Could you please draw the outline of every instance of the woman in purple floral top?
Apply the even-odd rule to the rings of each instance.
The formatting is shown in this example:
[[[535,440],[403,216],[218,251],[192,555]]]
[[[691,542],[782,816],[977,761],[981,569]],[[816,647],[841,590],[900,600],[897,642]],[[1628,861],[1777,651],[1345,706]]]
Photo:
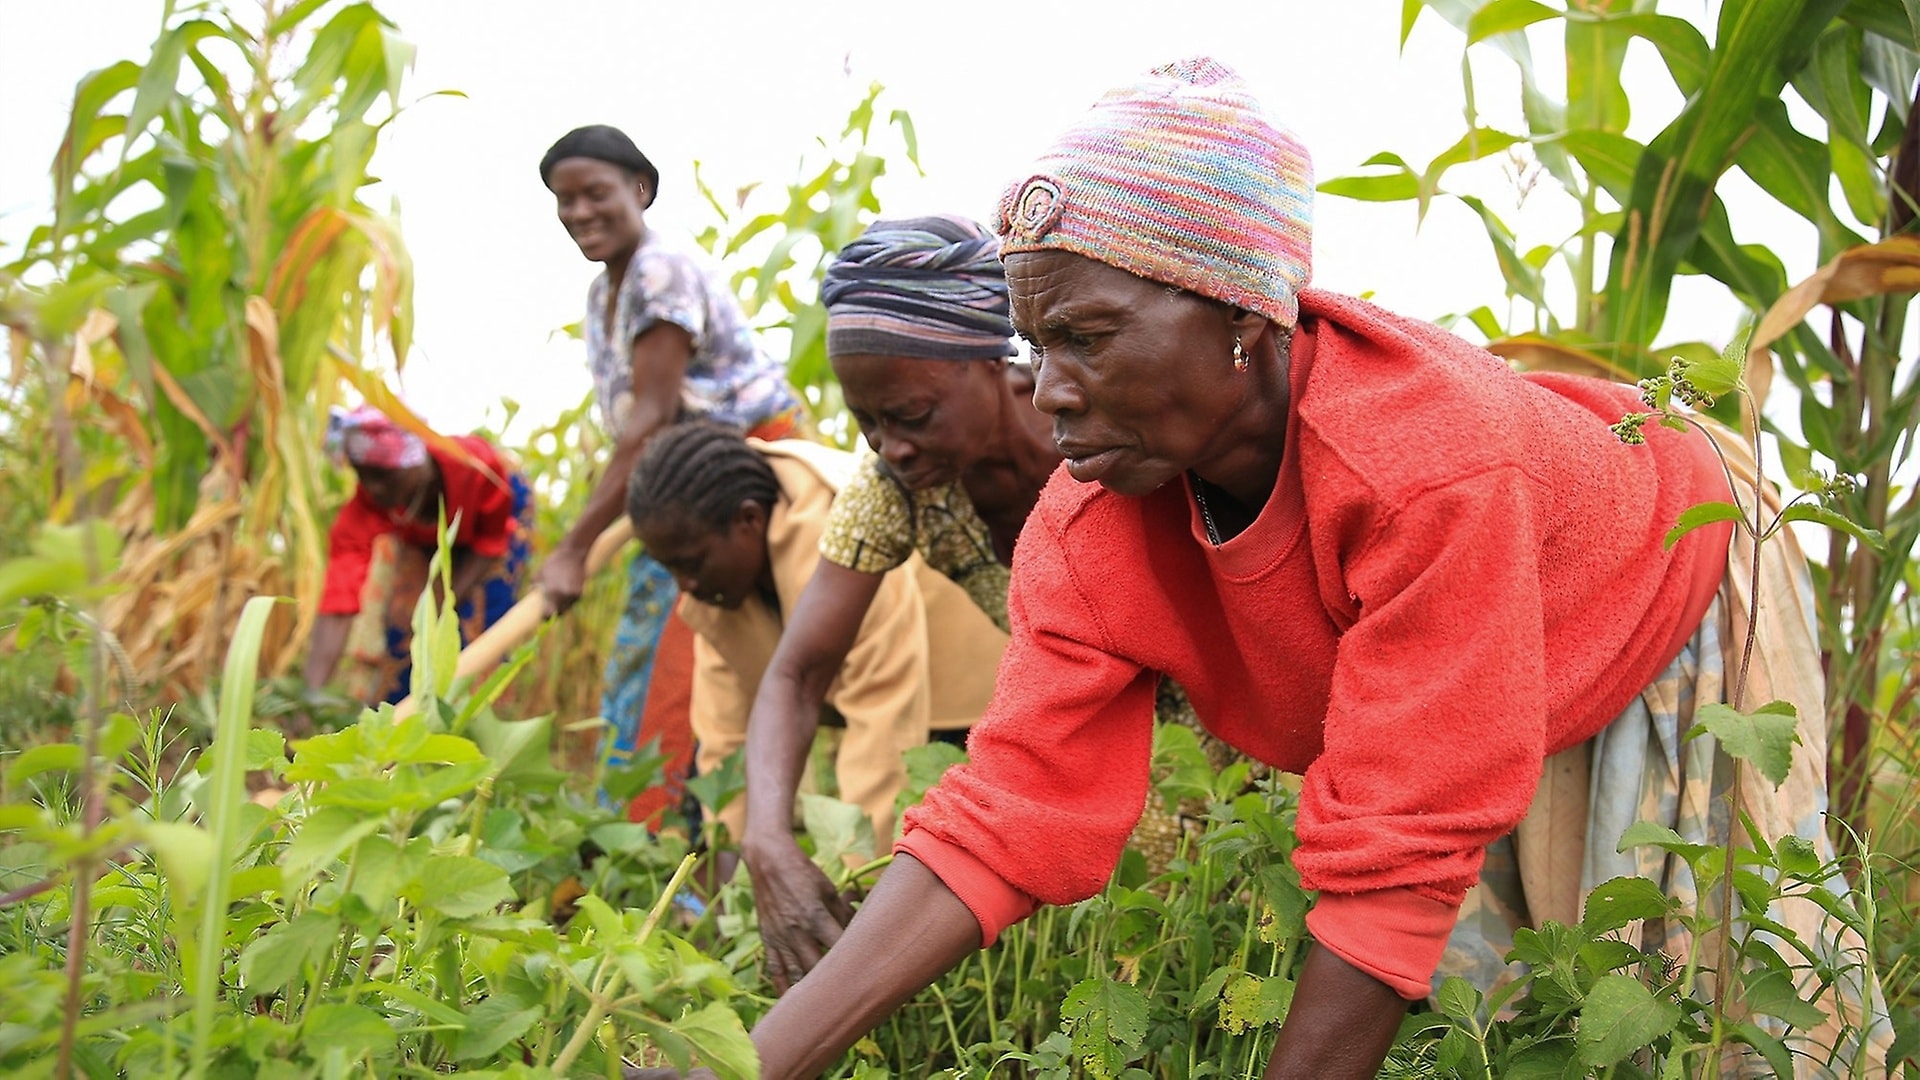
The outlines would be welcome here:
[[[760,351],[737,300],[719,275],[647,228],[643,216],[658,191],[659,172],[623,132],[595,124],[572,131],[555,143],[540,163],[541,178],[555,196],[559,219],[586,258],[605,267],[589,288],[585,335],[601,418],[615,445],[582,513],[538,572],[538,583],[558,612],[568,609],[584,591],[586,553],[595,539],[622,513],[627,479],[648,439],[668,425],[693,417],[719,420],[768,439],[791,433],[800,407],[780,365]],[[685,716],[657,718],[670,729],[642,731],[655,654],[678,592],[672,575],[642,552],[631,564],[628,600],[606,676],[603,716],[616,728],[611,755],[622,759],[654,736],[671,759],[668,769],[683,771],[690,753]],[[647,817],[668,800],[657,795],[635,815]]]

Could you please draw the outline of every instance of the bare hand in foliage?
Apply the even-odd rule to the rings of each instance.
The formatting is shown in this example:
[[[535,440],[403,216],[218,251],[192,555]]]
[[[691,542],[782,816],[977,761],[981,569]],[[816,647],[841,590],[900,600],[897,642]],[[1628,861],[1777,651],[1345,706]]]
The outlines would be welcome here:
[[[564,548],[555,550],[539,568],[536,581],[557,614],[564,613],[576,603],[584,591],[586,576],[585,556]]]
[[[852,907],[836,890],[828,878],[789,837],[764,847],[751,847],[744,853],[752,880],[763,945],[765,973],[777,994],[783,994],[817,964],[824,953],[838,940],[854,913]]]

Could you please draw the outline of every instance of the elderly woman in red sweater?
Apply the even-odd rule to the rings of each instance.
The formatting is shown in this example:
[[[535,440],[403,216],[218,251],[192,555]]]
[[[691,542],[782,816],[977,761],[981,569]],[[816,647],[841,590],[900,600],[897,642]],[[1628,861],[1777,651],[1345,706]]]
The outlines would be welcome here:
[[[1550,917],[1585,876],[1613,877],[1620,828],[1649,813],[1681,831],[1712,831],[1712,774],[1729,763],[1706,739],[1680,745],[1696,701],[1721,700],[1722,642],[1737,640],[1752,609],[1728,581],[1729,529],[1699,529],[1668,550],[1661,539],[1685,508],[1729,496],[1726,474],[1705,437],[1660,429],[1628,447],[1608,427],[1639,406],[1634,388],[1564,375],[1525,376],[1443,330],[1309,287],[1311,183],[1307,152],[1216,62],[1172,64],[1107,94],[1003,199],[998,222],[1015,326],[1036,352],[1035,400],[1066,459],[1026,523],[1012,568],[1009,644],[991,707],[970,738],[971,763],[955,769],[907,816],[896,859],[838,942],[755,1029],[766,1078],[812,1077],[910,995],[1036,908],[1085,898],[1104,886],[1147,795],[1154,686],[1164,674],[1182,683],[1206,727],[1251,756],[1303,775],[1295,866],[1319,900],[1307,919],[1313,939],[1267,1077],[1373,1077],[1410,1000],[1421,998],[1485,920],[1458,920],[1492,844],[1512,845],[1527,864],[1529,810],[1551,784],[1596,797],[1548,837],[1585,844],[1531,914]],[[1808,716],[1820,716],[1817,655],[1803,620],[1763,614],[1760,670]],[[1818,839],[1823,736],[1813,722],[1767,822]],[[1764,555],[1762,605],[1793,611],[1795,578],[1785,556]]]

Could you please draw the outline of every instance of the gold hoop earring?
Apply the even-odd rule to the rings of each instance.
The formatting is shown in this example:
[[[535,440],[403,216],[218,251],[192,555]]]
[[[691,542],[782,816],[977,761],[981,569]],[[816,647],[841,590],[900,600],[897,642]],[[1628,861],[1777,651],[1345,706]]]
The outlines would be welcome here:
[[[1249,368],[1249,358],[1243,346],[1241,338],[1236,334],[1232,355],[1233,365],[1237,371],[1244,372]]]

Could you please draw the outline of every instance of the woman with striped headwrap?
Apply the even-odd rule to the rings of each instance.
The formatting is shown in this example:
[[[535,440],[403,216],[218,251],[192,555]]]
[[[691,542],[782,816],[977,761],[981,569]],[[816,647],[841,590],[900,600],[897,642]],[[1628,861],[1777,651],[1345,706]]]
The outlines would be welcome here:
[[[796,844],[791,828],[794,793],[817,723],[820,701],[838,675],[888,571],[916,556],[959,586],[1003,632],[1007,629],[1006,601],[1013,544],[1047,478],[1059,462],[1046,417],[1031,407],[1031,372],[1014,364],[1006,285],[994,236],[977,223],[954,215],[877,221],[830,265],[821,295],[828,310],[827,351],[849,408],[873,450],[835,501],[820,544],[821,562],[794,610],[754,704],[747,741],[749,786],[743,851],[754,881],[768,978],[782,992],[818,961],[852,911]]]

